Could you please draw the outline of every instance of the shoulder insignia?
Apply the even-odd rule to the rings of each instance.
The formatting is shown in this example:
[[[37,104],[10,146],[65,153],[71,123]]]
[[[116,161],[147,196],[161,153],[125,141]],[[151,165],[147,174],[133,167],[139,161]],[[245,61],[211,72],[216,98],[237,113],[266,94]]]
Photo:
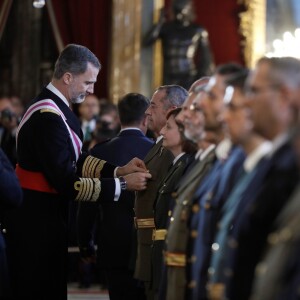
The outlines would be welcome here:
[[[42,109],[41,108],[40,113],[49,112],[54,113],[58,115],[60,115],[58,111],[57,113],[57,111],[53,109],[45,108],[46,109]]]

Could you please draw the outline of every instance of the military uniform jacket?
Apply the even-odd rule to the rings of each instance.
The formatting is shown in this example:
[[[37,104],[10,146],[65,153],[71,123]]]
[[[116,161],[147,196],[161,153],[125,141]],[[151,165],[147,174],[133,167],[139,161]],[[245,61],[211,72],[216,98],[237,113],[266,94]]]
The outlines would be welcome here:
[[[191,276],[188,285],[188,292],[191,292],[191,296],[187,299],[206,299],[206,284],[208,279],[207,275],[211,254],[211,248],[214,238],[217,224],[220,218],[221,209],[237,180],[241,171],[243,162],[245,158],[245,152],[239,147],[233,146],[226,159],[218,159],[209,174],[196,192],[193,200],[194,204],[199,205],[199,211],[190,215],[190,233],[187,251],[188,255],[187,259],[190,264],[188,264],[188,276]]]
[[[162,139],[156,144],[154,145],[145,158],[144,161],[148,170],[150,171],[152,178],[148,181],[146,190],[137,193],[135,203],[135,212],[137,227],[137,239],[138,243],[137,250],[137,255],[135,273],[135,277],[143,281],[150,281],[151,277],[151,256],[152,234],[154,227],[154,214],[153,210],[154,202],[157,196],[159,185],[168,172],[168,169],[174,158],[171,152],[162,147]],[[146,227],[141,228],[138,224],[139,223],[139,219],[146,220]]]
[[[189,154],[182,155],[170,169],[160,186],[155,204],[154,210],[154,214],[155,230],[166,230],[169,222],[169,217],[168,213],[170,208],[174,206],[174,200],[171,195],[174,190],[174,186],[177,184],[186,168],[188,164],[192,163],[193,157]],[[152,278],[154,292],[158,292],[161,276],[163,264],[163,256],[164,240],[160,238],[156,241],[154,233],[153,237],[154,239],[152,247],[152,271],[153,269]]]
[[[49,184],[57,192],[51,193],[23,188],[24,198],[22,206],[7,217],[7,238],[10,258],[14,295],[16,299],[35,299],[32,295],[42,295],[46,289],[49,299],[66,299],[67,243],[68,200],[91,200],[95,201],[100,197],[104,199],[113,199],[115,187],[114,179],[99,180],[100,175],[105,176],[113,176],[114,167],[101,160],[80,153],[80,147],[76,148],[73,145],[72,134],[76,135],[82,142],[82,133],[78,119],[66,104],[53,92],[45,88],[33,102],[23,117],[30,116],[23,124],[18,133],[17,144],[18,164],[25,171],[42,174]],[[49,107],[30,111],[32,107],[38,108],[44,99],[48,99]]]
[[[189,231],[187,225],[188,217],[192,207],[192,199],[194,192],[211,168],[216,159],[215,151],[211,150],[203,160],[198,160],[194,166],[184,177],[176,192],[175,198],[176,204],[172,213],[173,220],[169,225],[166,240],[166,253],[174,253],[183,255],[185,257],[186,250]],[[182,266],[175,266],[167,265],[167,281],[166,292],[168,300],[181,300],[185,299],[186,281],[186,273],[185,264]]]

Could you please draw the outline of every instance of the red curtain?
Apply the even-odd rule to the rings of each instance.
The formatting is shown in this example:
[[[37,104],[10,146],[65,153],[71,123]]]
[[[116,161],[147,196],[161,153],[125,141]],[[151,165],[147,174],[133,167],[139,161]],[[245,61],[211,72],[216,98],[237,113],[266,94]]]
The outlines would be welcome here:
[[[110,43],[110,31],[111,9],[111,1],[103,0],[47,0],[47,6],[51,23],[58,48],[60,51],[66,44],[73,43],[81,44],[89,48],[99,59],[102,65],[102,68],[95,86],[95,94],[99,97],[108,97],[108,66]]]
[[[210,41],[216,64],[216,65],[233,61],[244,64],[243,49],[241,45],[242,39],[241,35],[239,33],[239,18],[238,14],[241,10],[241,6],[237,4],[238,0],[228,0],[224,1],[216,0],[193,0],[197,18],[196,22],[206,28],[209,34]]]

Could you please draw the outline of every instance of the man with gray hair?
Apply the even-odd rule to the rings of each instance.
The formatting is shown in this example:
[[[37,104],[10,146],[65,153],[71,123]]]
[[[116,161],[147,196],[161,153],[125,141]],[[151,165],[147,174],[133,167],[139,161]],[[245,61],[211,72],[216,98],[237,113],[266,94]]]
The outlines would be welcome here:
[[[135,272],[135,277],[145,283],[146,295],[148,300],[154,297],[153,291],[150,286],[151,266],[151,256],[152,234],[154,227],[154,217],[153,206],[160,183],[165,176],[174,158],[171,152],[162,147],[162,140],[159,135],[161,128],[165,125],[168,112],[177,107],[180,107],[188,96],[188,92],[180,86],[176,85],[167,85],[165,86],[160,86],[154,93],[150,102],[150,107],[145,111],[148,118],[148,127],[153,133],[157,139],[156,143],[148,153],[144,160],[146,166],[152,176],[152,180],[148,182],[147,189],[143,192],[138,192],[136,197],[135,206],[135,223],[137,230],[137,256]]]

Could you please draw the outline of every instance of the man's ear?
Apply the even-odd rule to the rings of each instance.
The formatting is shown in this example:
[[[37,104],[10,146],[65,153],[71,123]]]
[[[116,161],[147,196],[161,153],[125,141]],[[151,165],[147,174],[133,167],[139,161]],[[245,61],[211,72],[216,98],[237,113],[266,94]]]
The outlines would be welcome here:
[[[65,74],[64,72],[63,79],[64,83],[68,85],[72,82],[73,78],[72,74],[68,72],[66,72]]]
[[[167,114],[171,111],[179,107],[175,105],[173,105],[169,107],[167,111]]]

